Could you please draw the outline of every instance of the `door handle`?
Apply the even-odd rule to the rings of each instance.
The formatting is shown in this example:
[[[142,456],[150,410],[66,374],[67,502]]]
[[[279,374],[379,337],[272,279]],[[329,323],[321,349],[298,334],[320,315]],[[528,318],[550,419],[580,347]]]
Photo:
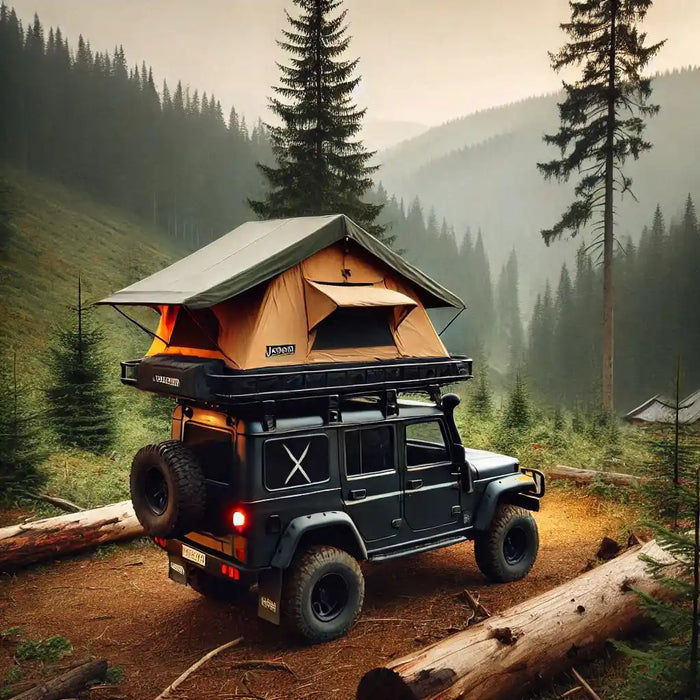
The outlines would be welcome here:
[[[423,480],[421,479],[415,479],[411,480],[408,480],[406,484],[407,489],[412,490],[416,490],[421,488],[423,484]]]
[[[366,498],[366,489],[356,489],[349,492],[350,500],[361,500]]]

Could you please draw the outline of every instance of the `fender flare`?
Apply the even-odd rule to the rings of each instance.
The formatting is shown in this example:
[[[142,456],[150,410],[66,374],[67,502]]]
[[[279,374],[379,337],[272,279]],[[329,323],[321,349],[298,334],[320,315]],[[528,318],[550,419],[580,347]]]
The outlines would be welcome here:
[[[536,489],[536,484],[532,477],[521,472],[512,474],[493,480],[487,485],[480,502],[474,527],[478,531],[485,531],[489,529],[500,499],[505,495],[531,492]],[[518,505],[528,508],[529,499],[523,499]]]
[[[367,559],[367,549],[354,523],[348,514],[342,511],[327,511],[294,518],[287,526],[279,541],[270,565],[284,570],[289,566],[296,551],[299,542],[304,534],[310,531],[331,526],[341,526],[348,529],[353,536],[364,559]]]

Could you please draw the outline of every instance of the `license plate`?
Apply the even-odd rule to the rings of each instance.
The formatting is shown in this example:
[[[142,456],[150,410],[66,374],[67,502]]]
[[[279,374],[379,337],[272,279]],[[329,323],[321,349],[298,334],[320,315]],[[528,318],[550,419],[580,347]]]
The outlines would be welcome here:
[[[193,562],[201,567],[205,567],[206,561],[206,556],[205,554],[186,545],[182,545],[182,556],[183,558]]]

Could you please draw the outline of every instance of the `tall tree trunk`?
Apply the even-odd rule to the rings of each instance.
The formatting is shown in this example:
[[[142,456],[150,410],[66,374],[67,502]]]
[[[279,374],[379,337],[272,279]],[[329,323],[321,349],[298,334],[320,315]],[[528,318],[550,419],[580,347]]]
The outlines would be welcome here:
[[[698,609],[700,590],[700,469],[696,467],[695,498],[694,527],[695,526],[694,540],[693,579],[693,604],[690,661],[690,668],[689,697],[695,697],[697,689],[699,632],[698,626],[700,622]]]
[[[613,307],[614,299],[613,276],[614,233],[613,218],[614,176],[614,137],[616,116],[615,105],[615,77],[617,0],[611,0],[611,17],[609,59],[608,94],[605,182],[604,237],[603,266],[604,270],[603,291],[604,320],[603,329],[603,375],[602,388],[603,408],[611,414],[614,407],[613,384],[614,342],[614,328]]]

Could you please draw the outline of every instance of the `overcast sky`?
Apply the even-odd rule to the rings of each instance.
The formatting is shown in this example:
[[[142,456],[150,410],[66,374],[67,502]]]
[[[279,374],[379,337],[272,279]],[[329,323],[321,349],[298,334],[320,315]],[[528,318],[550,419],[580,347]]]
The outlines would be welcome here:
[[[350,54],[361,58],[360,72],[364,79],[356,101],[368,109],[368,121],[405,121],[434,125],[481,109],[558,89],[561,80],[550,70],[547,51],[558,49],[564,38],[557,26],[568,19],[567,0],[345,0],[352,40]],[[291,0],[7,0],[26,24],[37,11],[45,27],[59,25],[74,47],[81,32],[95,50],[111,49],[121,43],[131,64],[144,60],[153,67],[157,80],[178,81],[217,95],[227,111],[232,103],[250,120],[266,114],[266,98],[279,73],[274,63],[285,59],[275,43],[285,25],[284,8],[294,9]],[[669,39],[653,67],[654,71],[700,63],[700,0],[657,0],[644,25],[650,40]]]

